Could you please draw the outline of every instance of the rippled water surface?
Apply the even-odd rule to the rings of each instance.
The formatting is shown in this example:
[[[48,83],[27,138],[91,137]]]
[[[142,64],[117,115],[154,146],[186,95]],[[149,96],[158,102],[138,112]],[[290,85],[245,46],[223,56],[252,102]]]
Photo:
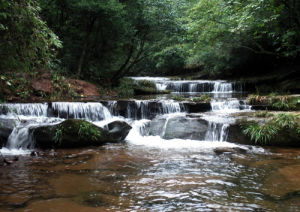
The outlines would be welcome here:
[[[51,151],[40,152],[40,156],[32,157],[27,155],[19,156],[19,160],[8,166],[0,166],[0,211],[300,211],[300,149],[268,149],[263,153],[249,152],[245,154],[215,154],[212,149],[164,149],[126,144],[114,144],[98,148]]]

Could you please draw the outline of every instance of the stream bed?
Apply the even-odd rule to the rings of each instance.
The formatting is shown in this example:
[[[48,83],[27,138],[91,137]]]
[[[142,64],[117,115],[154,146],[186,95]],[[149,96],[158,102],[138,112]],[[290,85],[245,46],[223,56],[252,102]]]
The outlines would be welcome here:
[[[244,114],[251,112],[251,107],[246,105],[242,86],[223,81],[172,81],[165,78],[146,78],[155,82],[158,89],[172,89],[174,94],[191,97],[209,93],[212,99],[210,111],[199,113],[189,113],[183,103],[172,100],[167,96],[159,96],[151,100],[132,100],[126,106],[124,111],[119,111],[120,106],[117,101],[110,101],[105,104],[98,102],[90,103],[62,102],[27,104],[2,104],[0,110],[0,120],[13,120],[14,127],[6,145],[0,149],[1,154],[10,160],[19,159],[8,166],[0,166],[0,211],[148,211],[300,211],[300,149],[294,148],[262,147],[240,144],[228,137],[228,129],[236,120],[235,113]],[[104,126],[115,119],[125,121],[133,127],[123,143],[109,144],[103,146],[77,149],[39,150],[34,148],[34,140],[29,129],[39,126],[59,123],[68,118],[85,119],[99,126]],[[220,148],[235,149],[240,151],[216,152]],[[37,151],[37,155],[31,156],[31,151]],[[158,102],[153,110],[153,101]],[[135,78],[140,81],[145,78]]]

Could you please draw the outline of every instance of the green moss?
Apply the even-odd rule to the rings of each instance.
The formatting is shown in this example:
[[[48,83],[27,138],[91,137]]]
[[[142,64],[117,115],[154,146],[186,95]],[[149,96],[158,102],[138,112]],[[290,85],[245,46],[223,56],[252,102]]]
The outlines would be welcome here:
[[[168,94],[171,92],[167,90],[160,91],[162,90],[157,90],[156,87],[155,83],[150,81],[144,80],[135,81],[135,80],[128,78],[125,78],[121,79],[119,87],[116,90],[118,94],[119,97],[132,97],[135,95],[141,95],[160,94]]]
[[[135,87],[138,87],[151,88],[156,90],[156,84],[153,82],[146,80],[138,80],[140,81],[135,81]]]
[[[195,97],[190,100],[193,102],[198,102],[205,103],[209,103],[210,101],[211,100],[209,95],[205,94],[203,95],[202,95],[199,97]]]
[[[72,147],[81,146],[82,143],[86,143],[91,145],[99,143],[104,142],[104,137],[108,137],[105,134],[104,130],[91,123],[84,120],[70,119],[65,121],[58,125],[52,127],[51,129],[53,136],[54,134],[53,139],[56,145],[59,146],[70,146]]]
[[[181,96],[177,95],[173,95],[171,98],[176,101],[185,101],[185,98]]]

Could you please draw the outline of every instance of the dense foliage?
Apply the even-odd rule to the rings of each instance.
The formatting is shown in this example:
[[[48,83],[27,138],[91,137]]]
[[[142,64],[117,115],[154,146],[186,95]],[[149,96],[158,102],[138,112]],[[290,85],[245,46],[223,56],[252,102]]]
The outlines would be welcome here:
[[[56,48],[61,47],[61,44],[58,38],[49,28],[46,23],[40,18],[39,13],[40,9],[38,5],[35,1],[21,0],[18,1],[14,0],[0,0],[0,7],[1,8],[0,15],[0,67],[1,73],[6,72],[29,72],[31,73],[43,68],[47,67],[53,58]]]
[[[146,63],[150,66],[155,66],[165,68],[176,66],[183,67],[183,59],[171,58],[175,54],[173,49],[167,49],[170,43],[174,43],[179,42],[172,36],[180,31],[180,26],[176,16],[177,14],[176,8],[181,3],[168,0],[157,1],[143,0],[128,0],[122,1],[112,0],[96,1],[98,0],[80,1],[69,0],[49,1],[40,0],[43,9],[42,13],[48,24],[62,40],[64,47],[60,52],[59,57],[62,61],[63,66],[69,75],[80,77],[94,81],[109,80],[114,83],[134,69],[138,69],[143,70]],[[157,64],[150,64],[153,59],[158,60]],[[170,64],[164,64],[167,59]],[[143,61],[143,65],[138,65]]]
[[[121,77],[128,75],[146,74],[150,75],[183,74],[195,70],[201,70],[212,76],[237,76],[265,74],[278,69],[280,74],[285,74],[290,71],[296,73],[299,65],[300,37],[300,2],[295,0],[167,0],[53,0],[0,0],[0,70],[3,77],[8,73],[25,73],[34,74],[41,70],[58,70],[64,75],[88,80],[104,85],[118,85]],[[281,70],[283,66],[288,70]]]
[[[215,73],[226,72],[236,69],[240,72],[245,71],[257,74],[261,71],[250,70],[251,68],[261,66],[268,66],[273,68],[281,62],[293,64],[299,60],[299,54],[300,48],[299,44],[300,38],[300,2],[296,0],[231,0],[227,1],[221,0],[198,0],[190,10],[189,19],[189,32],[190,38],[194,43],[188,63],[201,65],[207,70]],[[264,73],[268,71],[264,69]],[[271,65],[267,63],[274,63]]]

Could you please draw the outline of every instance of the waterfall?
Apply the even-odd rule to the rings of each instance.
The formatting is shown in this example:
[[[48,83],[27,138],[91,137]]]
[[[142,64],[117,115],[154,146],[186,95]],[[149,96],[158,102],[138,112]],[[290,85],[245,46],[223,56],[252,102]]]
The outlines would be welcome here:
[[[222,80],[211,81],[209,80],[172,80],[168,78],[146,77],[131,77],[132,79],[137,80],[146,80],[151,81],[155,83],[158,90],[170,90],[174,92],[178,92],[180,93],[184,92],[191,93],[200,92],[219,93],[223,93],[242,92],[242,85],[229,82]]]
[[[234,92],[233,91],[233,87],[232,83],[223,82],[219,81],[221,82],[216,82],[214,83],[214,87],[213,92],[220,93]]]
[[[9,149],[32,149],[34,146],[32,136],[30,132],[29,131],[29,126],[17,126],[19,127],[15,127],[12,132],[8,138],[7,145],[5,146]]]
[[[177,80],[173,81],[168,78],[157,78],[145,77],[143,78],[133,78],[136,80],[149,80],[154,82],[158,90],[170,90],[174,92],[203,93],[210,93],[212,111],[200,115],[198,119],[186,114],[187,110],[184,103],[168,99],[159,98],[151,100],[123,100],[103,102],[103,104],[98,102],[63,102],[41,103],[30,104],[30,103],[11,104],[7,103],[0,105],[0,112],[1,118],[9,118],[16,121],[17,124],[10,135],[6,147],[10,149],[29,149],[34,147],[34,145],[31,133],[33,128],[39,126],[55,124],[59,123],[69,118],[84,119],[102,127],[113,120],[125,120],[131,123],[133,127],[126,140],[135,143],[143,142],[145,145],[149,142],[155,143],[155,146],[163,145],[169,148],[174,142],[183,146],[188,145],[193,146],[210,145],[215,146],[215,143],[226,143],[229,124],[233,122],[228,114],[233,112],[246,111],[252,109],[244,101],[232,97],[232,93],[238,92],[242,91],[242,85],[236,84],[221,80],[209,81],[211,80]],[[188,96],[196,97],[200,95],[188,94]],[[193,121],[187,121],[187,119],[193,119]],[[199,106],[195,103],[195,107]]]
[[[178,102],[176,102],[172,100],[167,100],[169,101],[161,101],[162,108],[161,113],[162,114],[167,114],[174,113],[185,112],[185,108],[183,104]]]
[[[228,130],[228,124],[224,124],[212,122],[209,122],[208,127],[208,129],[205,136],[205,140],[208,141],[218,141],[223,142],[227,140]]]
[[[6,103],[0,105],[0,114],[4,114],[12,116],[14,115],[33,116],[47,116],[48,103],[37,103],[33,104],[29,103],[18,103],[14,104]]]
[[[149,119],[153,118],[157,115],[169,114],[172,113],[184,112],[187,110],[186,109],[183,103],[172,101],[174,100],[132,100],[126,101],[120,100],[122,101],[112,101],[108,102],[107,106],[109,110],[113,115],[118,116],[123,116],[126,118],[135,119],[133,120],[144,119]]]
[[[81,119],[85,119],[89,121],[98,121],[112,118],[112,116],[108,109],[105,107],[100,103],[92,102],[88,103],[74,102],[53,102],[52,104],[52,108],[59,118],[70,118]]]
[[[15,126],[9,136],[7,141],[6,148],[14,151],[18,150],[31,149],[34,147],[34,141],[31,133],[33,128],[40,126],[44,126],[48,125],[57,124],[68,118],[85,119],[89,121],[98,121],[110,119],[112,118],[112,116],[108,109],[100,103],[60,102],[54,102],[50,104],[44,103],[28,104],[30,103],[18,104],[2,104],[0,108],[0,112],[3,118],[8,117],[6,118],[12,117],[15,122]]]
[[[227,112],[235,112],[241,110],[251,110],[251,108],[250,106],[246,104],[246,102],[242,100],[232,99],[227,99],[229,100],[219,101],[213,100],[211,101],[211,105],[212,111]]]
[[[119,115],[116,109],[117,105],[117,101],[109,101],[107,105],[107,107],[109,111],[112,115],[118,116]]]
[[[46,117],[41,116],[39,117],[35,117],[24,119],[19,119],[15,121],[15,126],[12,131],[8,138],[6,146],[6,148],[11,149],[33,149],[34,147],[34,140],[32,134],[32,129],[36,127],[43,126],[47,126],[55,124],[57,124],[63,121],[63,119]]]

